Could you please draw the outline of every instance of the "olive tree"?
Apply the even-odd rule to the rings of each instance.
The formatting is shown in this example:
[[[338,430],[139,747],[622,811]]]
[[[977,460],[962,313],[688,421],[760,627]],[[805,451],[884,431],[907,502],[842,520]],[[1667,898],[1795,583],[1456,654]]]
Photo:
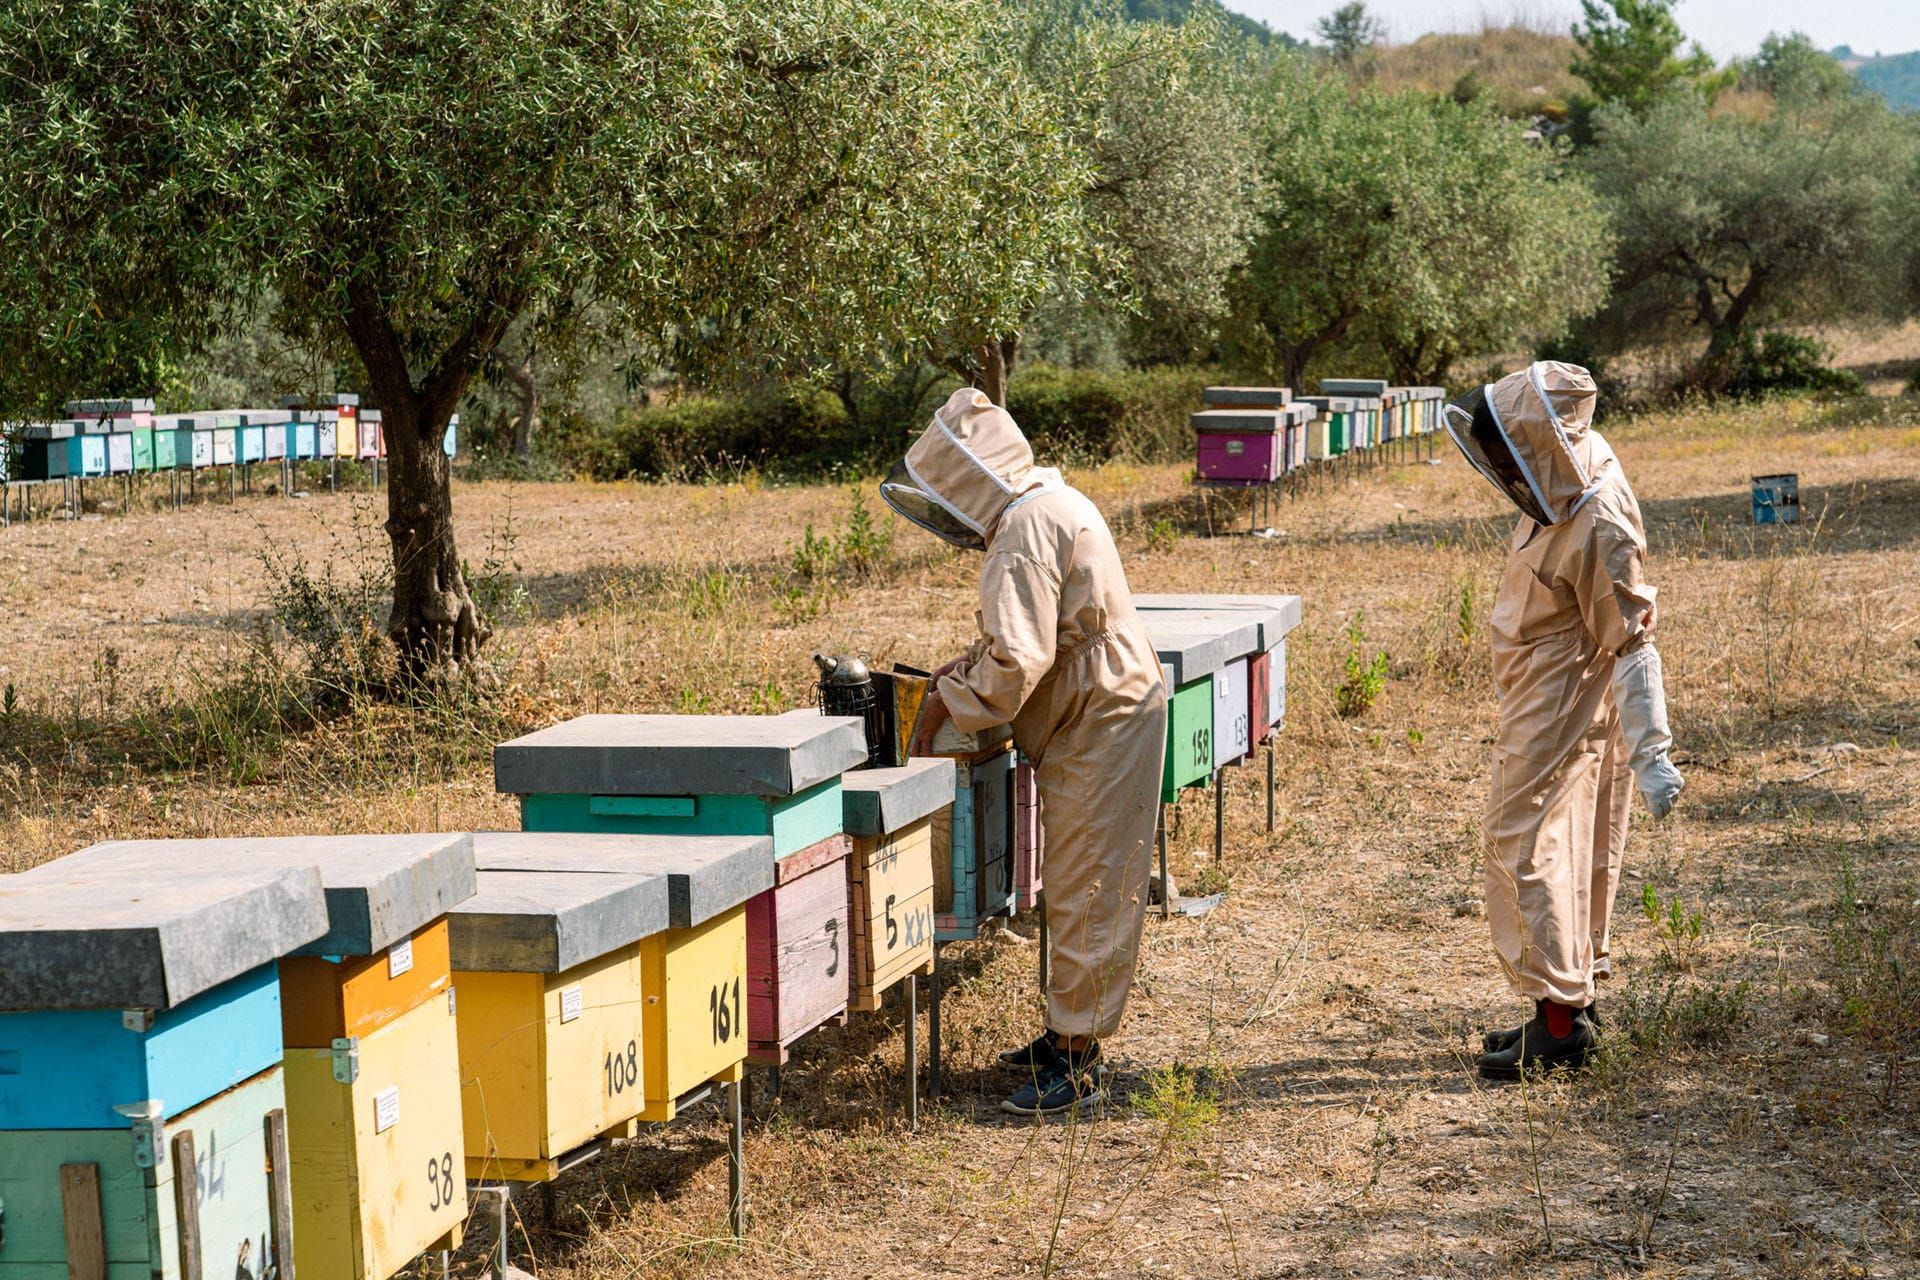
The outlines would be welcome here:
[[[336,0],[20,0],[0,11],[0,353],[33,364],[78,336],[196,350],[271,290],[287,323],[351,355],[386,423],[395,596],[387,630],[412,673],[458,671],[489,635],[463,578],[454,533],[445,428],[471,381],[518,319],[575,293],[614,309],[626,331],[739,361],[802,337],[828,351],[933,339],[957,317],[943,302],[966,292],[969,320],[999,325],[1047,266],[1026,252],[1032,236],[1071,235],[1081,186],[1042,95],[996,83],[981,33],[1000,19],[992,0],[410,0],[370,7]],[[1017,145],[1034,163],[1002,170],[996,148]]]
[[[1262,127],[1264,194],[1251,254],[1228,285],[1234,310],[1226,328],[1228,358],[1250,374],[1299,388],[1316,357],[1347,342],[1369,336],[1386,350],[1397,378],[1437,382],[1456,359],[1557,330],[1600,304],[1607,274],[1604,224],[1584,186],[1561,175],[1559,158],[1480,105],[1347,86],[1303,67],[1282,66],[1275,72]]]
[[[1380,345],[1395,381],[1405,384],[1444,384],[1456,361],[1553,340],[1604,305],[1612,270],[1612,238],[1606,215],[1585,177],[1569,170],[1565,152],[1547,144],[1523,141],[1516,127],[1481,105],[1434,100],[1407,121],[1407,141],[1424,167],[1419,231],[1410,238],[1415,248],[1394,277],[1391,296],[1372,308],[1364,328]]]
[[[1691,378],[1708,391],[1721,387],[1744,338],[1756,325],[1873,316],[1899,307],[1900,266],[1908,251],[1902,228],[1915,152],[1914,135],[1866,94],[1826,100],[1781,99],[1760,119],[1713,112],[1695,97],[1674,98],[1639,116],[1611,107],[1597,117],[1598,142],[1581,161],[1617,227],[1617,291],[1607,319],[1614,333],[1636,339],[1689,336],[1705,339],[1705,352]]]

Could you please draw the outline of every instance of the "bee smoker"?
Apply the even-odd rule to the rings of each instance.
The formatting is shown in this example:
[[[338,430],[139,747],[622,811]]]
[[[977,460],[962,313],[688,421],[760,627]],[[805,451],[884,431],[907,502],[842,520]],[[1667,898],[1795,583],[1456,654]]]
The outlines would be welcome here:
[[[892,764],[890,747],[893,735],[890,723],[891,698],[884,704],[877,694],[872,673],[865,662],[855,656],[816,654],[812,658],[821,673],[817,686],[817,701],[824,715],[857,717],[862,720],[868,749],[867,769]]]

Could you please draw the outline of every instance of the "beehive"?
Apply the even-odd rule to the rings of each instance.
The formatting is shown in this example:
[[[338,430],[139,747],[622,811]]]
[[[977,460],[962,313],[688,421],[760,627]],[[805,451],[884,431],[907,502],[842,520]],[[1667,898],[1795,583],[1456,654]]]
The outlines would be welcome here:
[[[1248,684],[1248,658],[1240,657],[1222,665],[1212,678],[1213,708],[1213,767],[1217,769],[1238,762],[1251,752],[1252,734]]]
[[[670,836],[524,832],[476,834],[474,851],[483,873],[660,876],[666,884],[665,927],[646,933],[637,942],[644,990],[639,1119],[654,1121],[671,1120],[684,1097],[710,1082],[738,1080],[748,1049],[746,1024],[749,981],[745,904],[774,886],[772,847],[768,837]]]
[[[850,993],[851,935],[848,870],[850,845],[844,835],[834,835],[775,863],[775,886],[750,900],[747,910],[749,1059],[767,1065],[781,1065],[795,1040],[847,1011]]]
[[[1200,631],[1217,630],[1229,652],[1244,653],[1248,661],[1246,702],[1252,745],[1262,742],[1284,721],[1285,693],[1285,637],[1301,620],[1301,601],[1297,595],[1260,595],[1141,594],[1135,597],[1135,604],[1155,635],[1176,627]]]
[[[1203,784],[1214,769],[1212,674],[1227,660],[1225,640],[1217,633],[1197,632],[1183,626],[1175,616],[1141,612],[1163,670],[1169,692],[1168,709],[1168,742],[1163,766],[1162,803],[1173,803],[1182,788]]]
[[[1285,442],[1283,415],[1275,410],[1257,408],[1208,409],[1190,415],[1190,426],[1196,434],[1197,474],[1202,481],[1217,484],[1257,485],[1271,482],[1282,473]]]
[[[1037,907],[1043,888],[1043,837],[1036,771],[1033,765],[1022,756],[1016,760],[1014,776],[1014,839],[1013,908],[1018,912]]]
[[[950,809],[955,799],[956,766],[950,759],[912,759],[902,767],[864,770],[848,774],[844,782],[844,825],[854,844],[848,868],[852,941],[849,981],[850,1007],[866,1011],[877,1010],[882,994],[902,979],[930,967],[934,958],[934,828],[937,815]]]
[[[1013,793],[1014,750],[1006,747],[981,756],[956,758],[953,807],[935,814],[932,826],[934,857],[934,901],[936,940],[944,941],[975,938],[984,922],[1012,910]]]
[[[475,891],[471,838],[457,834],[129,841],[96,845],[61,861],[93,873],[139,878],[144,870],[164,866],[170,879],[216,883],[240,869],[263,866],[318,869],[328,909],[329,931],[281,960],[279,988],[297,1265],[309,1274],[383,1280],[420,1253],[455,1236],[466,1212],[464,1183],[420,1186],[427,1164],[452,1172],[463,1162],[457,1047],[450,984],[446,911]]]
[[[841,773],[866,761],[865,735],[858,719],[807,714],[768,717],[729,716],[605,715],[580,717],[499,746],[495,752],[496,788],[521,797],[523,828],[532,831],[597,831],[651,834],[771,835],[776,857],[785,857],[841,832]]]
[[[238,424],[228,415],[216,415],[211,430],[211,466],[233,466],[238,460]]]
[[[293,1264],[276,958],[326,932],[326,906],[313,868],[242,868],[218,881],[170,878],[163,863],[139,878],[54,864],[0,881],[0,1104],[0,1277],[120,1276],[253,1275]]]
[[[107,473],[115,475],[130,474],[134,469],[134,458],[132,434],[130,430],[115,430],[105,436],[107,455]]]
[[[644,964],[639,941],[667,927],[667,884],[660,876],[482,870],[477,893],[450,914],[450,949],[455,981],[466,1178],[545,1182],[559,1174],[561,1157],[604,1136],[625,1136],[642,1108],[646,1049]],[[718,965],[731,976],[745,969],[743,956],[737,966]]]
[[[155,470],[155,433],[152,427],[137,427],[128,433],[130,444],[132,470],[136,472],[149,472]]]

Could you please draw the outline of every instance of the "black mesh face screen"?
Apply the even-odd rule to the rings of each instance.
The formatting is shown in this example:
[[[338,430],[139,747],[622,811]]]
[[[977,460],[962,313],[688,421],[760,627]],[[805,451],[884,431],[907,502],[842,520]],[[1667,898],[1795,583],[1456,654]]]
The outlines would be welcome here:
[[[1508,497],[1520,511],[1542,525],[1554,524],[1530,484],[1523,465],[1510,446],[1486,397],[1484,387],[1479,387],[1449,404],[1445,417],[1448,433],[1473,466]]]
[[[881,486],[881,496],[890,508],[910,522],[963,549],[984,550],[985,539],[935,501],[914,481],[903,460],[896,464]]]

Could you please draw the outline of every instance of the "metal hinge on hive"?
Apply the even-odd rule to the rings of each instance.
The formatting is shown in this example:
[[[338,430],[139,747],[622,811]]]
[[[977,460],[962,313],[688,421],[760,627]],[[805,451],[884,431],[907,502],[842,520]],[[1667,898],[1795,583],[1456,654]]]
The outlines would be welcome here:
[[[332,1075],[336,1082],[346,1085],[352,1085],[358,1080],[359,1068],[358,1037],[341,1037],[332,1039]]]
[[[165,1108],[160,1100],[154,1099],[130,1104],[115,1105],[113,1111],[129,1119],[133,1148],[134,1167],[145,1169],[157,1168],[164,1160],[164,1136],[162,1120]]]

